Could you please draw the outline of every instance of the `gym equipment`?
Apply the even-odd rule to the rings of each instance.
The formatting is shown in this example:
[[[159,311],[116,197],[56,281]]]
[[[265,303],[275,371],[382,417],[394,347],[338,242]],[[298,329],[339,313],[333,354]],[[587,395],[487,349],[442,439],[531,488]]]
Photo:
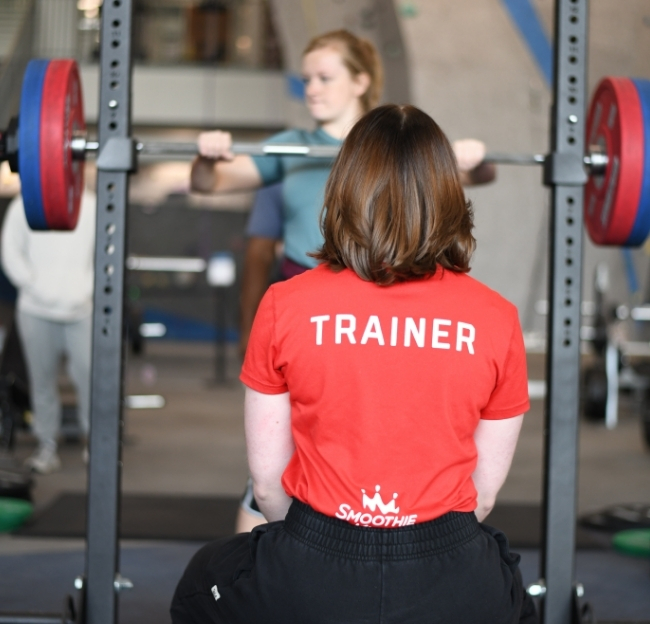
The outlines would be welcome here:
[[[543,525],[544,541],[541,551],[540,595],[543,624],[571,624],[587,620],[587,614],[579,605],[579,585],[575,583],[574,572],[580,360],[580,321],[582,252],[583,188],[588,178],[585,169],[586,58],[588,34],[588,0],[555,0],[555,66],[549,154],[540,159],[526,156],[526,164],[544,164],[544,183],[551,191],[549,274],[550,278],[547,371],[548,392],[546,409]],[[130,136],[132,0],[105,0],[102,7],[98,136],[97,229],[94,300],[91,399],[91,455],[89,463],[86,574],[75,583],[80,592],[80,624],[116,624],[118,592],[130,586],[119,574],[119,514],[121,457],[124,278],[128,176],[136,168],[137,142]],[[17,151],[14,122],[0,138],[0,157],[16,165]],[[607,154],[593,152],[587,158],[592,176],[601,175]],[[627,221],[635,224],[639,206],[634,205],[627,208],[636,217]],[[610,175],[612,194],[619,177]],[[30,622],[45,622],[44,618],[31,617]],[[604,236],[604,242],[618,245]],[[85,154],[89,142],[79,152]]]
[[[636,223],[638,210],[630,210],[630,206],[638,207],[643,173],[644,143],[644,125],[639,95],[632,80],[625,78],[607,78],[601,81],[592,100],[587,123],[588,139],[589,144],[598,145],[608,154],[608,166],[604,174],[590,177],[585,190],[585,223],[590,236],[596,244],[629,245],[632,231]],[[631,245],[643,243],[648,232],[643,230],[644,219],[641,219]],[[641,140],[630,140],[634,135]],[[636,242],[642,236],[642,240]]]
[[[198,155],[196,143],[139,141],[129,137],[110,140],[99,153],[99,143],[86,137],[78,70],[73,60],[32,60],[28,65],[24,77],[19,120],[4,133],[6,148],[0,147],[0,158],[5,158],[20,171],[27,219],[31,229],[71,230],[76,226],[83,183],[83,162],[88,154],[98,154],[98,169],[118,170],[125,164],[134,172],[138,154],[168,158]],[[582,167],[590,171],[586,188],[585,219],[588,233],[594,242],[601,245],[637,246],[642,244],[650,232],[650,158],[645,159],[646,145],[650,150],[650,81],[616,77],[602,79],[594,93],[587,121],[589,153],[582,158]],[[335,158],[339,148],[335,146],[261,143],[235,143],[232,148],[233,153],[259,156],[280,154],[311,158]],[[554,161],[542,154],[527,155],[493,152],[486,155],[485,162],[515,165],[543,165],[550,175],[568,173],[569,161]],[[111,99],[107,107],[114,112],[117,107],[117,100]],[[569,124],[578,125],[577,114],[568,116]],[[17,144],[11,135],[16,126],[19,138]]]
[[[612,543],[613,547],[620,553],[633,556],[640,557],[650,558],[650,528],[646,529],[633,529],[622,531],[613,536]]]
[[[580,519],[580,525],[586,528],[612,532],[634,529],[650,529],[650,505],[637,503],[632,504],[614,505],[606,508],[600,511],[584,515]]]
[[[0,498],[0,532],[8,532],[17,528],[27,520],[33,511],[33,504],[23,499],[15,498]]]

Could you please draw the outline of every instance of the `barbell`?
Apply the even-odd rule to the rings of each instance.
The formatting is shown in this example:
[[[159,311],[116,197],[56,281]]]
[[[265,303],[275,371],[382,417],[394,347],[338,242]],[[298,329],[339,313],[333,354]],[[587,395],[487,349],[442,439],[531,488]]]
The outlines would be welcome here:
[[[19,116],[11,121],[6,131],[0,133],[0,161],[8,160],[12,170],[19,172],[27,222],[34,230],[70,230],[76,228],[83,186],[83,163],[88,154],[98,154],[98,168],[110,166],[109,142],[99,154],[99,143],[87,137],[83,111],[82,91],[77,64],[72,60],[36,60],[28,62],[23,80]],[[587,118],[586,139],[589,151],[582,160],[588,176],[585,192],[584,214],[587,231],[592,240],[598,245],[638,246],[644,242],[650,231],[650,81],[608,76],[600,82],[591,101]],[[334,159],[339,151],[338,146],[268,143],[233,143],[232,153],[257,156],[274,155]],[[134,153],[166,157],[193,156],[199,152],[196,143],[127,140]],[[543,154],[510,154],[493,152],[486,155],[485,162],[515,165],[543,165],[549,157]],[[117,107],[117,101],[109,101],[109,107]],[[574,116],[569,122],[578,124],[580,120]]]

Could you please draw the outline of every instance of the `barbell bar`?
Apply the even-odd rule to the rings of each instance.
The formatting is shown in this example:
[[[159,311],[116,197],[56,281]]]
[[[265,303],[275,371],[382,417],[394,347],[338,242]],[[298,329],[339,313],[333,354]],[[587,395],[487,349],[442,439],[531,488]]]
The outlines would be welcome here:
[[[99,143],[87,137],[78,69],[75,60],[31,60],[25,71],[18,120],[12,120],[6,132],[0,132],[0,160],[8,160],[12,169],[20,173],[27,220],[31,228],[70,230],[76,227],[83,183],[83,162],[90,153],[97,156],[98,168],[123,171],[135,168],[135,157],[139,154],[167,158],[196,156],[199,152],[195,142],[140,141],[132,138],[110,139],[99,153]],[[614,77],[601,80],[591,101],[586,127],[586,143],[591,147],[581,162],[588,175],[585,191],[585,222],[588,233],[595,243],[603,245],[637,246],[643,243],[650,231],[650,81]],[[277,155],[332,159],[338,154],[339,146],[243,142],[233,144],[232,153],[256,156]],[[554,155],[489,152],[484,162],[507,165],[548,165],[557,168],[577,166],[577,181],[581,182],[580,163],[561,163]],[[573,114],[572,124],[578,129],[580,120]]]
[[[292,143],[234,142],[231,149],[232,153],[254,156],[277,155],[288,155],[301,157],[322,158],[335,158],[338,154],[340,146],[328,145],[313,145]],[[181,156],[192,157],[198,155],[198,148],[195,142],[136,141],[135,148],[137,152],[144,155],[168,157]],[[543,154],[511,154],[499,152],[488,152],[483,161],[487,163],[510,165],[543,165],[548,157]],[[84,160],[87,154],[97,153],[99,149],[99,142],[92,140],[88,140],[83,137],[75,137],[71,142],[72,157],[78,160]],[[591,150],[584,158],[584,164],[592,173],[601,173],[606,170],[608,159],[607,155],[602,152],[598,146],[592,146]]]

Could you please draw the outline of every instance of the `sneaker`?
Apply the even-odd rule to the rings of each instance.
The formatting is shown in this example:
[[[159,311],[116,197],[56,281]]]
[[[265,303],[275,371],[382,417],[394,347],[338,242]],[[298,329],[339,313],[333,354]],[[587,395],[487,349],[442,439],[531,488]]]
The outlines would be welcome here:
[[[61,466],[61,463],[54,447],[54,449],[48,446],[41,446],[36,452],[25,461],[25,465],[30,468],[35,472],[42,474],[47,474],[59,470]]]

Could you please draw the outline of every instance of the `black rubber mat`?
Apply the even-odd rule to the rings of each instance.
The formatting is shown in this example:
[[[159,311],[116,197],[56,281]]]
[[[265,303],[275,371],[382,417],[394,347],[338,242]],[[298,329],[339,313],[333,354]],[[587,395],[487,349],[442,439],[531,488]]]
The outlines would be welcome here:
[[[239,499],[235,497],[208,497],[186,496],[142,495],[124,494],[121,499],[121,538],[133,539],[208,541],[233,534]],[[64,493],[42,512],[37,514],[14,533],[23,536],[46,537],[85,537],[86,515],[86,495],[78,493]]]
[[[541,544],[542,532],[542,515],[540,506],[532,504],[497,504],[492,512],[484,522],[505,532],[511,546],[515,548],[539,548]],[[585,530],[578,526],[576,532],[576,548],[583,549],[605,548],[609,546],[609,539],[601,534]]]
[[[121,527],[121,537],[128,539],[144,539],[206,541],[230,535],[234,532],[235,519],[240,499],[233,497],[212,497],[145,495],[124,494],[122,498]],[[51,505],[14,533],[23,536],[46,537],[85,537],[86,496],[78,493],[63,493]],[[540,507],[536,505],[512,504],[498,504],[485,523],[500,529],[508,536],[510,544],[515,548],[538,548],[541,543],[541,518]],[[577,547],[583,549],[608,547],[608,540],[597,534],[577,528]]]

